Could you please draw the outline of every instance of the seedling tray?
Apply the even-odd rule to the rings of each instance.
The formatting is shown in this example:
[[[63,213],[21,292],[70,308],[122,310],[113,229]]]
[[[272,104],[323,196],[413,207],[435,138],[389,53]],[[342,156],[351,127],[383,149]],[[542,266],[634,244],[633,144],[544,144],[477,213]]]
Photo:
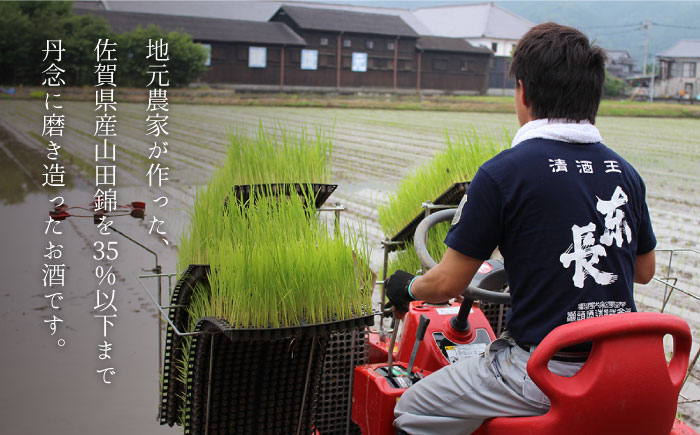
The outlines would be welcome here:
[[[248,204],[251,197],[256,195],[281,196],[290,196],[294,193],[302,197],[313,197],[315,202],[315,207],[320,208],[337,188],[338,184],[306,183],[276,183],[272,184],[234,185],[233,194],[238,201],[244,204]],[[229,198],[227,196],[225,204],[228,205]]]
[[[351,413],[354,367],[369,363],[369,345],[368,332],[365,327],[338,331],[331,334],[327,345],[325,357],[323,362],[315,414],[315,427],[320,434],[338,434],[361,435],[360,427],[350,420]]]
[[[276,340],[282,338],[290,338],[302,336],[317,336],[328,335],[336,331],[348,329],[361,328],[374,325],[374,318],[373,314],[358,317],[330,322],[314,324],[304,324],[292,327],[268,328],[235,328],[229,325],[226,321],[219,319],[207,317],[203,319],[218,326],[220,332],[231,341],[238,342],[248,342],[262,340]]]
[[[389,252],[399,249],[404,249],[407,244],[412,242],[416,228],[425,217],[425,213],[420,212],[413,220],[390,239],[392,243],[385,245]],[[459,182],[454,184],[432,201],[432,205],[458,206],[471,181]]]
[[[231,330],[230,326],[218,319],[203,318],[198,322],[196,331],[210,334],[194,336],[191,349],[186,400],[185,434],[265,434],[296,433],[297,427],[301,428],[301,433],[310,433],[313,424],[320,370],[328,338],[290,332],[270,339],[230,340],[225,332]]]
[[[172,326],[168,323],[164,353],[163,376],[161,394],[160,424],[172,426],[179,421],[179,413],[183,405],[184,387],[181,382],[177,382],[178,372],[176,362],[182,359],[182,346],[184,337],[176,333]],[[179,331],[186,331],[190,323],[188,309],[197,283],[204,280],[208,281],[209,265],[190,265],[178,280],[172,293],[170,304],[173,308],[169,310],[169,318]]]
[[[372,316],[314,325],[280,328],[237,329],[220,319],[206,317],[199,320],[196,331],[204,334],[194,336],[191,349],[186,400],[185,434],[219,433],[224,434],[267,434],[292,433],[301,426],[301,433],[310,433],[318,417],[316,410],[320,399],[319,391],[325,370],[324,363],[328,361],[327,349],[333,331],[360,329],[374,322]],[[337,409],[327,405],[322,411],[330,412],[329,407],[337,414]],[[348,401],[339,404],[346,410]],[[350,365],[346,362],[347,372],[351,371]],[[333,399],[326,394],[325,400]]]
[[[276,362],[260,361],[266,358],[268,346],[280,348],[270,354],[273,359],[293,343],[310,343],[311,338],[318,340],[316,349],[318,361],[313,362],[315,377],[310,385],[314,388],[313,393],[318,394],[318,374],[325,359],[326,342],[343,339],[333,336],[356,330],[356,336],[362,337],[367,326],[373,325],[374,319],[372,314],[361,313],[358,317],[323,323],[277,328],[234,328],[224,320],[208,317],[199,320],[193,337],[187,388],[177,381],[178,371],[175,363],[183,359],[182,349],[183,337],[169,325],[167,329],[161,400],[161,414],[160,423],[172,426],[179,423],[182,407],[189,410],[185,415],[186,433],[205,433],[199,430],[207,425],[202,414],[203,387],[200,383],[204,372],[208,374],[208,367],[201,366],[202,358],[212,358],[220,369],[229,372],[252,361],[252,367],[272,368]],[[171,299],[170,321],[180,331],[186,331],[190,322],[188,308],[198,283],[208,284],[209,265],[190,265],[175,286]],[[233,377],[234,381],[228,380],[232,375],[220,379],[216,373],[211,382],[212,393],[222,388],[215,382],[234,383],[242,382],[241,387],[252,394],[253,390],[245,386],[246,378]],[[364,362],[363,356],[345,353],[345,366],[351,360],[356,361],[353,366]],[[203,356],[208,350],[209,340],[213,333],[214,347],[222,352]],[[234,431],[211,431],[212,413],[209,413],[209,433],[239,433]],[[230,422],[223,417],[221,424],[228,428],[237,423],[233,417]],[[325,406],[337,415],[338,407],[346,404]],[[281,427],[274,426],[270,433],[282,433]],[[215,412],[226,412],[231,406],[221,404],[222,409]],[[334,395],[325,395],[327,401],[336,400]],[[272,396],[264,400],[272,402],[276,396]],[[240,433],[269,433],[257,431]],[[281,341],[288,344],[277,346]],[[360,349],[360,353],[365,354],[366,350]],[[261,352],[261,356],[256,356],[255,352]],[[293,382],[300,382],[297,376]],[[266,405],[260,405],[259,409],[263,409]],[[337,368],[339,363],[331,365]],[[297,397],[299,404],[302,399]]]

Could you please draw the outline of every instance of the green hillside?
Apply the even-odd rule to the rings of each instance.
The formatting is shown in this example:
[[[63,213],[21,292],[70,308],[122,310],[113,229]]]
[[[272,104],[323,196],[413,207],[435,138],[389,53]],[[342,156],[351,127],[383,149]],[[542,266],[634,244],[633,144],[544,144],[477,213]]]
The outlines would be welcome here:
[[[494,3],[536,23],[551,21],[579,28],[606,49],[625,50],[637,61],[637,68],[642,69],[645,37],[642,27],[644,21],[651,21],[648,33],[650,62],[654,55],[671,47],[680,39],[700,39],[700,2],[696,1],[498,1]],[[401,0],[397,1],[340,1],[350,4],[411,9],[441,5],[456,5],[470,1],[430,0]]]
[[[700,39],[700,2],[652,1],[647,2],[631,1],[601,2],[563,2],[507,1],[495,3],[536,23],[551,21],[579,28],[605,48],[627,50],[636,61],[640,69],[643,62],[644,44],[644,32],[640,24],[647,20],[651,22],[648,33],[650,57],[673,46],[680,39]]]

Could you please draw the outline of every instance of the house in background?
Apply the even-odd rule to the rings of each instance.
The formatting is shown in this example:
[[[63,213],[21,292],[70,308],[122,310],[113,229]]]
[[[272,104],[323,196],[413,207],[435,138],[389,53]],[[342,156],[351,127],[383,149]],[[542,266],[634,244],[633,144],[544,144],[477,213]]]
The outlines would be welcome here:
[[[634,67],[636,63],[627,51],[623,50],[605,50],[608,57],[605,68],[612,76],[623,79],[626,79],[632,76],[639,75],[640,71],[635,71]]]
[[[510,56],[518,40],[536,24],[490,2],[469,4],[426,7],[416,9],[411,12],[423,25],[429,29],[431,35],[464,39],[473,45],[486,47],[490,49],[494,55],[489,71],[489,88],[493,94],[496,89],[513,89],[514,81],[507,76],[510,66]]]
[[[418,40],[416,46],[418,51],[417,64],[419,89],[453,89],[474,90],[480,93],[486,93],[488,88],[488,71],[492,54],[488,48],[482,47],[476,47],[462,39],[430,36],[421,36]]]
[[[655,82],[654,89],[654,94],[659,98],[673,98],[696,99],[698,95],[698,89],[700,85],[700,79],[698,76],[698,65],[700,62],[700,40],[680,40],[672,47],[660,53],[656,56],[659,64],[658,78]]]
[[[361,87],[448,90],[472,93],[482,93],[486,91],[487,68],[491,54],[489,50],[476,47],[459,38],[420,37],[399,15],[371,13],[334,9],[310,8],[284,5],[270,20],[284,22],[307,42],[307,46],[299,51],[299,57],[309,53],[318,58],[318,70],[301,71],[289,82],[309,86]],[[296,59],[295,50],[291,58]]]
[[[199,79],[208,83],[242,83],[254,85],[283,85],[285,81],[285,69],[290,60],[284,58],[287,51],[306,46],[306,41],[283,23],[234,20],[142,13],[95,10],[75,9],[75,13],[84,14],[89,13],[103,17],[117,34],[153,24],[169,31],[181,30],[191,35],[194,41],[202,44],[210,52],[206,63],[211,68]]]
[[[508,76],[510,65],[510,55],[515,44],[534,24],[520,16],[490,2],[418,8],[414,10],[402,8],[349,5],[329,2],[319,3],[296,1],[243,1],[227,2],[202,0],[195,2],[169,1],[140,1],[100,0],[89,2],[76,2],[74,7],[83,7],[87,3],[92,3],[92,7],[112,11],[135,11],[152,13],[258,21],[280,20],[278,13],[281,7],[296,7],[340,12],[344,11],[398,17],[413,30],[416,35],[461,38],[475,46],[486,47],[495,54],[490,61],[488,83],[489,93],[511,93],[515,83]],[[403,89],[408,71],[408,63],[399,61],[396,86]],[[372,79],[380,75],[376,70],[372,73],[372,68],[387,68],[379,58],[386,55],[373,53],[378,65],[370,66],[371,53],[367,55]],[[327,59],[331,56],[327,48],[318,49],[318,55]],[[460,88],[451,90],[473,92],[471,88]],[[306,33],[296,28],[302,38],[306,40]],[[334,19],[330,19],[326,24],[331,28]],[[319,72],[304,77],[316,75],[320,77],[323,73]],[[403,50],[406,40],[399,44]],[[341,74],[341,81],[349,80]],[[412,67],[415,74],[416,58]],[[329,68],[319,66],[319,71]],[[438,89],[449,89],[443,85]],[[374,28],[370,33],[380,31]],[[392,76],[393,87],[393,71],[389,71]],[[313,45],[313,38],[308,43]],[[415,83],[416,88],[421,84]],[[385,84],[385,77],[381,82]]]
[[[182,30],[207,49],[210,55],[207,61],[209,69],[199,80],[213,84],[227,84],[263,90],[289,89],[330,90],[347,89],[354,92],[360,89],[405,90],[434,90],[472,94],[484,93],[487,88],[487,69],[492,55],[489,49],[473,46],[461,38],[421,37],[398,15],[369,13],[338,9],[311,8],[287,5],[281,6],[269,21],[252,21],[105,10],[98,7],[82,8],[79,2],[73,9],[80,14],[94,14],[105,18],[115,32],[124,32],[153,24],[169,31]]]
[[[415,86],[415,45],[419,35],[398,16],[381,14],[292,6],[284,5],[274,14],[270,21],[282,23],[288,26],[308,43],[304,51],[295,48],[292,52],[293,64],[300,66],[293,70],[289,83],[313,86],[406,88]],[[301,67],[303,55],[314,57],[317,61]]]

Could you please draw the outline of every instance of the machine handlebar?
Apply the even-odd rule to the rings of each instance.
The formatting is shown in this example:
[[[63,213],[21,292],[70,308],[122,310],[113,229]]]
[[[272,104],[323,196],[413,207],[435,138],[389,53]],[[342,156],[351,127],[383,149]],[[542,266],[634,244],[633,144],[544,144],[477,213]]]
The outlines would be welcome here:
[[[439,223],[452,220],[455,214],[457,209],[448,209],[438,211],[428,216],[420,222],[415,231],[414,238],[414,245],[416,253],[422,265],[429,269],[438,265],[430,255],[427,249],[427,238],[429,230],[434,226]],[[466,299],[484,301],[499,304],[510,304],[510,294],[483,289],[470,284],[463,294]]]

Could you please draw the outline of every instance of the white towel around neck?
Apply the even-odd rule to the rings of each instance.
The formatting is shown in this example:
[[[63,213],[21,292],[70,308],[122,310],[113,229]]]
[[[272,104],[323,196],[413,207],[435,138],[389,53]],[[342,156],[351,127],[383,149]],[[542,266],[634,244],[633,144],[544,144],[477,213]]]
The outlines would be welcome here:
[[[595,143],[602,142],[603,140],[598,129],[588,121],[576,122],[558,119],[539,119],[528,122],[519,129],[512,141],[511,148],[524,141],[531,139],[538,138],[555,140],[572,143]]]

